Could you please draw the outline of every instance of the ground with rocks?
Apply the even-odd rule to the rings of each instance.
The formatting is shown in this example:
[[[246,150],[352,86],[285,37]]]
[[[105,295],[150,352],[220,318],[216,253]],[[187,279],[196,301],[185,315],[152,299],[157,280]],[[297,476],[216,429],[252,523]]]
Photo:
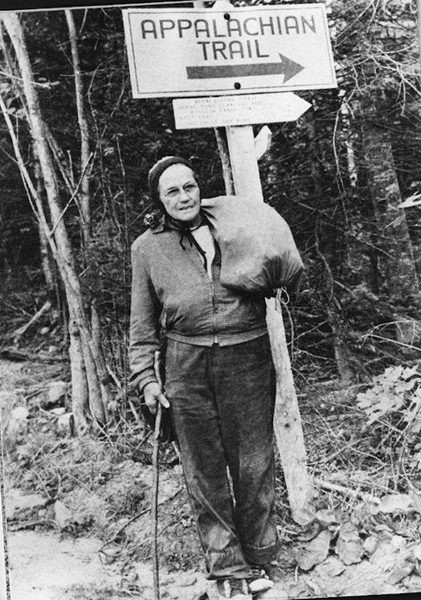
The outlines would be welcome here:
[[[153,599],[153,584],[149,512],[152,471],[148,432],[132,429],[111,431],[106,439],[73,438],[69,429],[66,375],[62,365],[27,362],[0,361],[0,401],[2,412],[9,574],[12,600],[101,600],[125,598]],[[299,526],[291,520],[281,472],[277,477],[279,525],[282,546],[278,559],[281,576],[290,598],[331,597],[421,592],[420,562],[421,558],[420,523],[421,501],[415,489],[410,493],[389,493],[377,482],[377,488],[364,493],[365,472],[349,471],[348,486],[342,469],[332,469],[332,463],[321,450],[319,435],[320,464],[309,461],[312,474],[316,475],[314,514],[306,526]],[[181,467],[172,446],[162,445],[160,453],[159,521],[158,534],[161,598],[171,600],[198,600],[206,586],[201,555],[190,507],[183,483]],[[341,390],[325,392],[324,402],[327,413],[322,416],[336,436],[348,415],[343,402],[346,392]],[[304,430],[309,435],[305,404],[302,399]],[[339,449],[329,448],[331,457]],[[340,402],[341,410],[331,411]]]

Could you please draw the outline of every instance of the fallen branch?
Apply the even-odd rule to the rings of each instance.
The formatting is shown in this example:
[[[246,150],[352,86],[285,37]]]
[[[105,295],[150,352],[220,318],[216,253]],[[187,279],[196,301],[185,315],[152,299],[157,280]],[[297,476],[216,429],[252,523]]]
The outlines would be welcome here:
[[[41,520],[29,521],[23,522],[16,525],[11,526],[10,529],[12,531],[16,531],[32,529],[36,527],[42,525],[51,526],[59,531],[60,529],[55,521],[51,519],[39,519]]]
[[[27,323],[16,330],[9,336],[14,340],[15,345],[19,340],[34,324],[40,320],[42,316],[50,310],[52,306],[52,302],[48,299],[44,304]]]
[[[359,497],[364,500],[373,502],[378,504],[380,502],[379,498],[370,494],[364,493],[358,490],[354,490],[346,487],[328,482],[323,481],[319,479],[314,479],[315,482],[319,487],[328,491],[338,492],[350,496],[355,496]]]
[[[24,352],[15,348],[11,347],[12,348],[5,348],[0,350],[0,358],[1,358],[13,361],[18,361],[25,362],[23,361],[44,362],[50,363],[61,362],[65,362],[69,360],[69,357],[64,355],[50,355],[39,353]]]

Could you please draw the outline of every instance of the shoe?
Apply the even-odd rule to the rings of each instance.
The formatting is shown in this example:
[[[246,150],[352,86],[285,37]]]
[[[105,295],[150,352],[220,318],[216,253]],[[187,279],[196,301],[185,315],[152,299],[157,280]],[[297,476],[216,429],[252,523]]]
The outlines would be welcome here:
[[[249,582],[249,588],[252,593],[253,600],[288,600],[288,595],[282,584],[277,562],[275,561],[264,565],[251,565],[254,577],[254,579]]]
[[[268,577],[273,581],[278,581],[282,580],[282,573],[276,560],[274,560],[270,562],[263,565],[262,568]]]
[[[245,579],[232,579],[219,580],[208,582],[207,593],[209,600],[224,600],[228,599],[237,600],[252,600],[252,596],[249,590],[247,582]]]
[[[252,578],[248,582],[249,589],[253,595],[267,590],[273,588],[273,583],[270,579],[264,567],[256,565],[251,566],[252,574]]]
[[[284,587],[281,583],[277,582],[272,582],[273,584],[271,588],[263,591],[262,592],[258,592],[252,596],[253,600],[288,600],[288,594]]]

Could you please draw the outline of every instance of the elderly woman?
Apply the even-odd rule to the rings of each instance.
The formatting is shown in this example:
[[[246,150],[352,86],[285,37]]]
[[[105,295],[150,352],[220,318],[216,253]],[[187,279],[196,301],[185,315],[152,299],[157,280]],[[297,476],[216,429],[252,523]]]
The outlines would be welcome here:
[[[207,594],[211,600],[257,598],[278,600],[287,596],[270,579],[278,543],[275,507],[273,432],[274,397],[271,354],[265,318],[266,308],[264,295],[237,291],[224,287],[220,282],[221,253],[201,207],[201,195],[197,178],[189,162],[180,157],[171,156],[160,160],[149,172],[149,187],[152,201],[162,209],[163,215],[157,226],[149,229],[134,242],[132,249],[133,272],[130,345],[130,362],[133,384],[138,388],[151,412],[155,414],[158,401],[165,407],[170,406],[188,491],[191,501],[204,554],[209,584]],[[161,389],[154,370],[154,352],[159,349],[162,330],[167,340],[165,362],[165,390]]]

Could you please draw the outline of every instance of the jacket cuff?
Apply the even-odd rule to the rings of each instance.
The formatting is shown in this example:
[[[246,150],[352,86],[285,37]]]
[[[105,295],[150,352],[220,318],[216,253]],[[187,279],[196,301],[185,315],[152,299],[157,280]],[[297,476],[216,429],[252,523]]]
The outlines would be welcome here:
[[[155,375],[150,374],[142,375],[133,375],[128,386],[132,389],[140,392],[138,393],[142,393],[144,387],[149,383],[154,382],[158,383]]]

